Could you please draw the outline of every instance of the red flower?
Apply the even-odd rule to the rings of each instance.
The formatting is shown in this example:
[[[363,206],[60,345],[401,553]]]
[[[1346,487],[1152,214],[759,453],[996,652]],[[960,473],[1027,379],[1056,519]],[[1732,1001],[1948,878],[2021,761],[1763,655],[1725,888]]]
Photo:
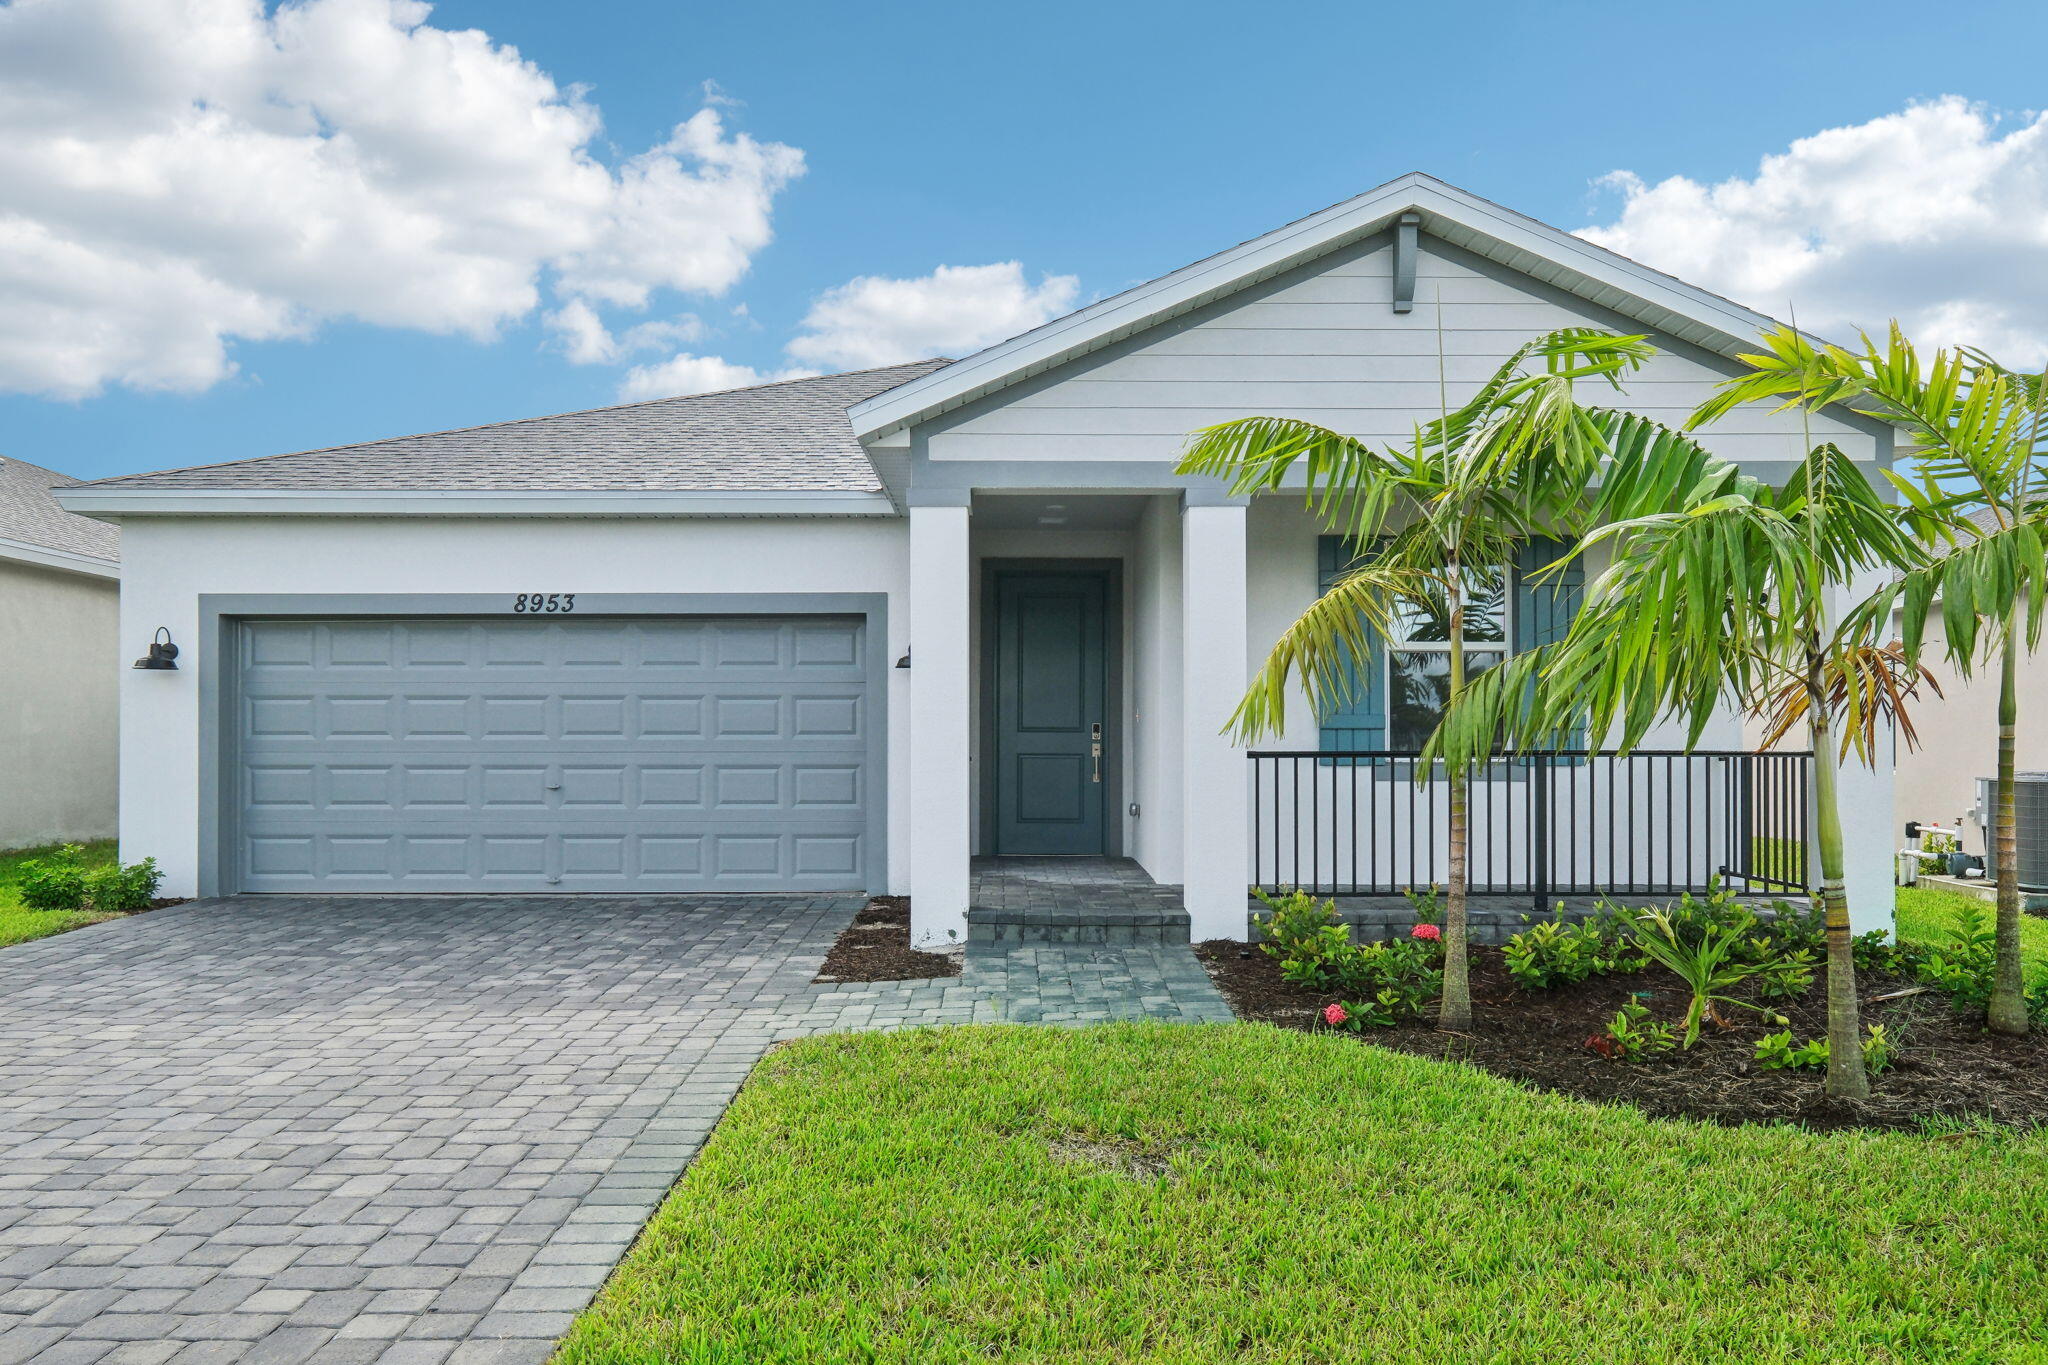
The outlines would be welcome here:
[[[1416,939],[1435,941],[1441,939],[1441,932],[1436,925],[1428,923],[1418,923],[1412,929],[1411,936]]]
[[[1589,1049],[1608,1059],[1614,1058],[1616,1054],[1616,1046],[1612,1039],[1603,1035],[1592,1035],[1587,1038],[1586,1045]]]
[[[1322,1016],[1326,1024],[1334,1027],[1342,1025],[1349,1018],[1348,1013],[1340,1003],[1331,1003],[1324,1008]]]

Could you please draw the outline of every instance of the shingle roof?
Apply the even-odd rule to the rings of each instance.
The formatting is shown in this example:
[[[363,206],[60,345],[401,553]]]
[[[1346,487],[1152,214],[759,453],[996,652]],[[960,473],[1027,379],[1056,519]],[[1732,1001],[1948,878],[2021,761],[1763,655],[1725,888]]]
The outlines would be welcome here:
[[[119,559],[119,533],[115,526],[62,510],[50,494],[52,487],[76,485],[80,480],[16,459],[0,457],[0,539],[73,554],[114,561]]]
[[[115,477],[92,482],[94,488],[308,490],[877,492],[883,486],[844,415],[849,405],[951,363],[933,360],[852,372],[212,465]]]

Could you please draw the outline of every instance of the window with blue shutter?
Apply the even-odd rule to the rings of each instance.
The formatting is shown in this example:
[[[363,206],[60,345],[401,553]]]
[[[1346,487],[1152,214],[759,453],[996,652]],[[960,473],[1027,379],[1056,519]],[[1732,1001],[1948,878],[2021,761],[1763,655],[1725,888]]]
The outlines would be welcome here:
[[[1546,537],[1521,544],[1510,576],[1509,647],[1515,653],[1561,639],[1578,609],[1583,589],[1583,572],[1577,561],[1541,584],[1531,579],[1566,552],[1566,544]],[[1369,648],[1366,659],[1350,661],[1353,680],[1348,704],[1319,717],[1319,747],[1324,753],[1387,749],[1390,737],[1389,654],[1385,638],[1367,625]],[[1318,593],[1323,593],[1358,560],[1355,548],[1344,536],[1324,535],[1318,541]],[[1397,650],[1403,667],[1416,673],[1442,645]],[[1440,705],[1429,700],[1428,678],[1419,677],[1403,683],[1410,712],[1419,704]],[[1471,646],[1490,636],[1467,630],[1468,660],[1483,668],[1501,655]],[[1404,714],[1404,740],[1411,747],[1418,742],[1413,736],[1432,727],[1428,716]],[[1583,748],[1585,739],[1582,727],[1565,736],[1560,747]]]
[[[1350,662],[1353,679],[1348,705],[1319,717],[1319,748],[1325,752],[1385,749],[1387,729],[1387,711],[1384,686],[1384,650],[1380,635],[1368,624],[1366,628],[1370,647],[1367,658]],[[1358,561],[1347,537],[1324,534],[1318,539],[1318,596],[1328,592],[1333,583]]]
[[[1563,639],[1580,605],[1583,593],[1582,560],[1574,559],[1570,565],[1537,583],[1530,580],[1569,551],[1567,543],[1555,539],[1537,538],[1520,544],[1517,554],[1513,619],[1513,647],[1517,653]],[[1584,749],[1586,740],[1583,724],[1561,736],[1558,747],[1571,750]]]

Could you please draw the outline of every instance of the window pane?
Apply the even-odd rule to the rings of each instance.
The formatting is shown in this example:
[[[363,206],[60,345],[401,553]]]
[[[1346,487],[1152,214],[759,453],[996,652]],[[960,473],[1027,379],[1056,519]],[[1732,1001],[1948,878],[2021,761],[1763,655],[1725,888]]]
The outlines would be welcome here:
[[[1489,583],[1484,576],[1468,570],[1465,574],[1464,637],[1468,643],[1504,643],[1507,638],[1507,587],[1505,575],[1497,583]],[[1396,638],[1411,643],[1449,642],[1449,606],[1439,591],[1432,599],[1402,604],[1393,623]]]
[[[1450,657],[1447,651],[1414,651],[1390,650],[1389,655],[1389,748],[1398,751],[1419,750],[1436,728],[1448,699],[1450,683]],[[1505,656],[1494,652],[1475,652],[1466,654],[1468,680],[1488,668],[1498,665]]]

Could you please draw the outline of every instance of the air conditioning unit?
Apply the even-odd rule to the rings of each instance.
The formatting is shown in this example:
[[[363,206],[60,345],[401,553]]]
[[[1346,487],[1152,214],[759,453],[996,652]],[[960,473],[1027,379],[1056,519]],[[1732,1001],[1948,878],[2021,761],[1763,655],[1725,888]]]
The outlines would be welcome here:
[[[2018,882],[2023,889],[2034,891],[2048,890],[2048,772],[2022,772],[2016,774],[2014,797]],[[1992,835],[1996,809],[1996,779],[1978,779],[1977,793],[1986,845],[1985,874],[1987,881],[1997,877],[1996,850]]]

